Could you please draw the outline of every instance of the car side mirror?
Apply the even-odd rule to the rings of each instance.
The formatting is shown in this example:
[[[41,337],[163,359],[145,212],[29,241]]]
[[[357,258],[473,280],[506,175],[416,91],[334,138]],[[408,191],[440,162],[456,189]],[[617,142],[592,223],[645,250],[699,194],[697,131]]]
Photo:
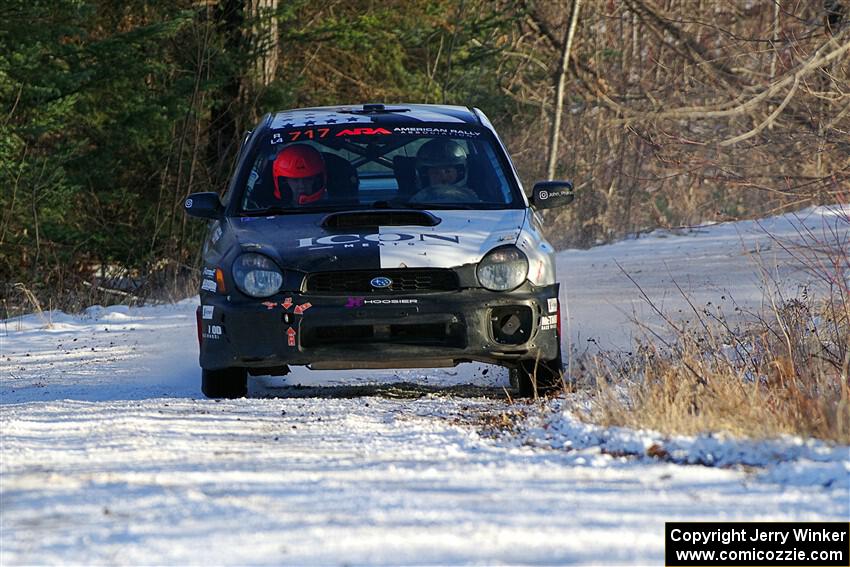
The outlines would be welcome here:
[[[194,193],[189,195],[184,202],[184,208],[187,215],[199,218],[219,219],[223,216],[224,208],[217,193],[213,192],[203,192],[199,193]]]
[[[574,200],[574,193],[572,181],[545,181],[538,182],[533,186],[532,206],[538,209],[546,209],[564,206],[570,203]]]

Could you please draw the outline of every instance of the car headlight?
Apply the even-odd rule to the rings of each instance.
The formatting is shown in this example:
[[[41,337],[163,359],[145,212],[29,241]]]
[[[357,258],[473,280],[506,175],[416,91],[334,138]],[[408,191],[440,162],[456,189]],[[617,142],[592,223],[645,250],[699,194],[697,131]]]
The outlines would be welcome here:
[[[245,253],[238,257],[233,264],[232,274],[237,288],[249,296],[260,298],[271,296],[278,292],[283,282],[283,274],[274,261],[264,255],[253,253]]]
[[[528,261],[526,255],[515,246],[504,246],[491,251],[482,259],[477,268],[477,276],[481,286],[494,291],[506,291],[514,289],[525,281],[528,271]]]

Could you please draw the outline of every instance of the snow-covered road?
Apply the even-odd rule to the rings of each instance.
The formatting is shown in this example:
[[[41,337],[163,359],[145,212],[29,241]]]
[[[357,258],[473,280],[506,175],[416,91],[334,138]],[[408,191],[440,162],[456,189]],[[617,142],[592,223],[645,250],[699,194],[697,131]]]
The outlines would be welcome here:
[[[510,406],[501,393],[508,380],[502,370],[478,364],[443,370],[320,372],[297,371],[283,379],[261,379],[252,385],[251,398],[219,402],[199,399],[193,299],[172,306],[93,308],[80,317],[54,313],[0,322],[0,564],[422,564],[662,564],[665,520],[849,520],[848,449],[791,439],[761,446],[716,438],[667,440],[683,450],[750,454],[747,467],[686,466],[642,457],[618,456],[655,439],[650,432],[609,431],[580,424],[569,417],[537,425],[520,436],[494,439],[483,424]],[[565,251],[558,256],[573,341],[625,344],[631,311],[643,312],[636,290],[615,264],[623,266],[653,297],[675,308],[677,296],[668,279],[672,275],[700,301],[717,301],[731,289],[737,302],[753,307],[760,301],[756,271],[743,249],[770,241],[751,223],[706,227],[687,235],[658,234],[588,251]],[[800,282],[804,276],[779,255],[776,272]],[[807,212],[806,223],[830,223],[835,215],[821,209]],[[787,218],[771,220],[774,232],[796,233]],[[434,387],[471,383],[482,388],[435,392]]]

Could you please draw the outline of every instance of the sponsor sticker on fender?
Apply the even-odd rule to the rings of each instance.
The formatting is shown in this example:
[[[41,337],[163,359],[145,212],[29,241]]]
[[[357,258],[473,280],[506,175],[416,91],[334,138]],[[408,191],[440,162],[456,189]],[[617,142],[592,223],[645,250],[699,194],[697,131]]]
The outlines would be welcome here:
[[[218,340],[223,333],[223,328],[219,325],[206,325],[205,331],[202,335],[204,339]]]
[[[222,229],[220,225],[217,225],[214,230],[211,237],[211,243],[214,245],[219,241],[223,233]]]
[[[303,313],[309,309],[313,305],[309,302],[305,302],[307,303],[301,304],[296,306],[294,310],[294,314],[299,315],[303,314]]]
[[[217,285],[215,281],[207,279],[204,279],[200,288],[205,291],[214,292],[217,290]]]
[[[202,319],[209,320],[213,318],[214,312],[214,306],[208,305],[203,305],[202,308]]]
[[[547,300],[548,306],[548,311],[550,314],[558,312],[557,311],[558,306],[558,302],[557,298],[550,298]]]
[[[551,315],[549,316],[545,316],[540,319],[541,330],[545,331],[548,330],[553,330],[557,328],[557,315]]]

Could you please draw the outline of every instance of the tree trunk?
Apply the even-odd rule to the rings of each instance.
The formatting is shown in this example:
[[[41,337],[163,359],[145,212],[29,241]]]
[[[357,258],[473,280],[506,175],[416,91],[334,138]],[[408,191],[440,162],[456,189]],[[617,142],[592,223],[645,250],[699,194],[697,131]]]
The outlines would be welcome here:
[[[248,0],[249,10],[252,26],[246,41],[253,56],[253,74],[249,77],[248,94],[255,92],[269,85],[273,82],[277,68],[279,53],[278,30],[278,21],[275,13],[278,7],[278,0]]]
[[[223,188],[242,133],[256,118],[255,104],[261,90],[274,80],[278,62],[278,29],[276,12],[279,0],[220,0],[213,12],[215,23],[223,39],[224,47],[233,69],[231,77],[221,89],[217,102],[211,109],[208,154],[213,185]]]
[[[566,78],[571,48],[578,20],[581,0],[573,0],[568,30],[565,36],[561,57],[561,63],[557,78],[557,83],[554,114],[552,122],[547,170],[548,179],[553,179],[555,175],[561,119]]]

